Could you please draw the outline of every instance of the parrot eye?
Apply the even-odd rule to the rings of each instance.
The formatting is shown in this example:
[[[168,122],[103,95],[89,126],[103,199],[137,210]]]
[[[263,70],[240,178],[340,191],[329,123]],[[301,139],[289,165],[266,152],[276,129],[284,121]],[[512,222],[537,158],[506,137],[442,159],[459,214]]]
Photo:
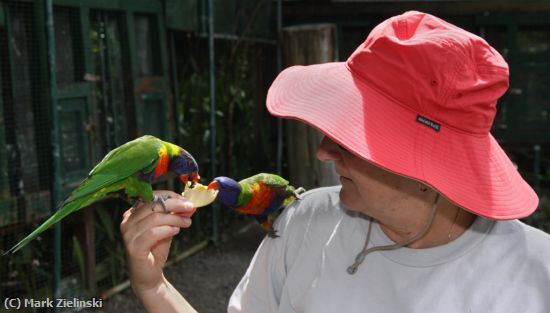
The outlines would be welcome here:
[[[228,192],[226,193],[232,192],[232,189],[228,188],[226,188],[225,187],[224,192]]]

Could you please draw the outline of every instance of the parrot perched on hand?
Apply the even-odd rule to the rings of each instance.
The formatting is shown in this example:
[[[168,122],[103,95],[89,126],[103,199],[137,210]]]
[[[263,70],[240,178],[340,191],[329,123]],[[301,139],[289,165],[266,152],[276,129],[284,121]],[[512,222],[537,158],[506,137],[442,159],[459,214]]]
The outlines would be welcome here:
[[[295,199],[299,198],[299,194],[305,191],[302,187],[297,189],[290,185],[288,181],[277,175],[265,173],[261,173],[237,182],[231,178],[222,176],[215,178],[208,186],[208,188],[218,190],[217,200],[231,209],[240,213],[252,216],[256,218],[267,232],[269,236],[273,238],[278,237],[275,230],[272,225],[278,213]]]
[[[154,197],[151,184],[153,179],[161,176],[170,171],[178,175],[184,185],[191,180],[195,184],[199,179],[198,166],[192,155],[182,148],[171,143],[163,141],[153,136],[147,135],[124,144],[108,153],[101,162],[97,164],[75,190],[58,206],[58,210],[48,219],[30,234],[5,253],[16,252],[41,233],[68,215],[112,194],[116,194],[128,200],[139,200],[160,202],[164,206],[164,197]]]

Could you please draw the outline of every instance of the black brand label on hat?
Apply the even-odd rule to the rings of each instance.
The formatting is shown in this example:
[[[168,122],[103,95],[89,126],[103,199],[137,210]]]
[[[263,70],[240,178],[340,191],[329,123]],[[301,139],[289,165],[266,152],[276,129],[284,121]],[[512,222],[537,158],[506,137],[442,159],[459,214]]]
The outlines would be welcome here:
[[[416,121],[430,127],[435,130],[438,131],[440,131],[441,125],[438,123],[424,117],[420,115],[417,115]]]

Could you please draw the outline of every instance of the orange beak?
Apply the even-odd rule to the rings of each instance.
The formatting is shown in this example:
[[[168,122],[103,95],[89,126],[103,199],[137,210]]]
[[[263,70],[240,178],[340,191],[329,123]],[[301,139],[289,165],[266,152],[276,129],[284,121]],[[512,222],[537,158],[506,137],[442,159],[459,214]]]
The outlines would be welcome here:
[[[192,172],[191,176],[193,184],[198,182],[200,178],[198,172]],[[180,175],[180,179],[184,185],[188,185],[187,184],[189,181],[189,176],[185,174],[184,175]]]
[[[192,173],[192,180],[195,184],[196,183],[199,181],[200,177],[199,173],[195,171],[195,172]]]
[[[219,189],[219,185],[217,181],[212,181],[207,187],[207,189],[219,190],[217,189]]]
[[[180,175],[180,179],[184,185],[185,186],[186,186],[189,180],[189,179],[188,175]]]

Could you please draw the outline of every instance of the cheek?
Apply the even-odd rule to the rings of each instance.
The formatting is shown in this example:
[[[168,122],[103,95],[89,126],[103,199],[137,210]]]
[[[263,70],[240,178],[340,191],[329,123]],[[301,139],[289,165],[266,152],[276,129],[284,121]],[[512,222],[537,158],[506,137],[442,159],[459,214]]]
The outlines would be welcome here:
[[[341,182],[342,188],[340,192],[340,201],[347,207],[354,210],[359,211],[363,211],[365,204],[368,200],[366,196],[365,190],[360,189],[355,183],[355,182],[349,179],[343,178],[342,177]]]
[[[349,180],[342,180],[342,190],[340,198],[343,204],[351,209],[368,214],[379,208],[387,207],[395,193],[390,187],[377,180],[367,176],[356,176]]]

